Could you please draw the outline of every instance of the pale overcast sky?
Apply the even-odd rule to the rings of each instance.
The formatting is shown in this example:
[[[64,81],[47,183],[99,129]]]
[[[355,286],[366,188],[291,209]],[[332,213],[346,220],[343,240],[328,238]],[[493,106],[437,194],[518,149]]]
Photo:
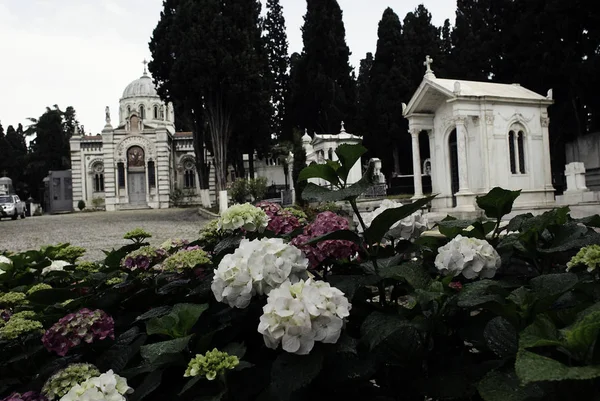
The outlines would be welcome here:
[[[28,124],[27,117],[39,117],[47,107],[57,104],[63,109],[70,105],[76,108],[79,121],[85,126],[86,132],[95,134],[101,131],[104,124],[104,106],[110,106],[115,121],[119,98],[127,84],[139,77],[143,71],[142,60],[150,57],[148,43],[162,8],[162,0],[0,0],[0,120],[6,130],[7,125]],[[402,18],[422,3],[431,12],[434,25],[441,26],[447,17],[454,24],[456,0],[338,0],[343,11],[347,42],[352,53],[351,62],[356,69],[360,60],[368,52],[375,52],[378,23],[386,7],[391,7]],[[302,0],[281,0],[286,20],[290,53],[302,50],[301,28],[307,3]]]

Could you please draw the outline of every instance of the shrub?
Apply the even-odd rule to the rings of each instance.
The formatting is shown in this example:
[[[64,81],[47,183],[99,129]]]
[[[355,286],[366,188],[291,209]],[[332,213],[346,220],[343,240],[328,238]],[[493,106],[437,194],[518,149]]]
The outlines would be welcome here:
[[[258,177],[251,180],[250,179],[248,185],[249,189],[249,193],[252,197],[254,201],[260,201],[264,199],[267,192],[267,187],[268,181],[266,177]]]
[[[78,209],[81,211],[85,209],[86,205],[85,201],[81,200],[79,200],[78,203]]]
[[[235,203],[241,204],[245,203],[250,193],[249,194],[248,182],[243,178],[237,178],[231,185],[229,190],[229,194]]]
[[[92,204],[95,209],[100,209],[104,204],[104,199],[99,197],[96,197],[92,199]]]

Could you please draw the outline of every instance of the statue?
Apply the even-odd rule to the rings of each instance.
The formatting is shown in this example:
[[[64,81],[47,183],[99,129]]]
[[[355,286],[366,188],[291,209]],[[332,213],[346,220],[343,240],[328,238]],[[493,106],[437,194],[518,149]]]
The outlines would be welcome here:
[[[109,106],[106,106],[105,111],[105,120],[107,125],[109,125],[111,123],[110,112]]]

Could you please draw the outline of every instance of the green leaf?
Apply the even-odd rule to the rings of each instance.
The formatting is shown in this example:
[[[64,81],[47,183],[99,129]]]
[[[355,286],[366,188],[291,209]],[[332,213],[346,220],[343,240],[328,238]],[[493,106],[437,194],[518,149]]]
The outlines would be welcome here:
[[[163,316],[167,314],[172,310],[172,306],[161,306],[159,307],[153,308],[146,312],[136,318],[136,321],[142,321],[154,318]]]
[[[460,234],[463,234],[464,230],[471,225],[477,221],[475,220],[445,220],[438,222],[438,228],[441,234],[450,239],[455,237]]]
[[[368,244],[374,244],[380,242],[393,225],[414,213],[430,202],[437,195],[434,195],[417,200],[413,203],[396,208],[387,209],[375,218],[367,229],[364,234],[365,239]]]
[[[498,219],[511,212],[513,204],[517,197],[520,195],[521,191],[512,191],[503,189],[499,187],[495,187],[487,194],[483,196],[477,196],[476,201],[478,206],[483,209],[487,217]]]
[[[501,358],[505,358],[516,354],[518,350],[518,337],[516,329],[514,327],[509,321],[502,317],[498,316],[488,322],[483,333],[485,341],[489,349]]]
[[[521,349],[550,346],[561,346],[562,344],[559,339],[559,334],[555,325],[549,317],[543,314],[536,315],[536,317],[534,322],[523,330],[524,331],[520,334],[519,347]]]
[[[340,182],[336,171],[331,165],[327,164],[321,164],[313,163],[303,169],[300,173],[298,177],[298,181],[305,181],[311,178],[319,178],[327,181],[335,186],[339,186]]]
[[[534,217],[532,213],[528,213],[526,214],[521,214],[514,217],[510,220],[508,224],[505,228],[507,232],[517,232],[521,231],[524,223],[528,220]]]
[[[506,373],[495,371],[491,371],[478,383],[477,388],[484,401],[529,401],[540,398],[544,396],[544,392],[537,384],[529,384],[523,387],[514,373]]]
[[[501,282],[494,280],[482,280],[466,284],[458,295],[458,307],[470,308],[482,305],[489,302],[493,302],[501,304],[505,304],[505,298],[497,293],[501,286]]]
[[[355,199],[369,189],[373,184],[372,179],[373,171],[373,167],[371,164],[360,180],[348,187],[334,191],[324,187],[322,187],[312,183],[308,183],[302,193],[302,198],[309,201],[334,202],[344,200],[350,200]]]
[[[360,287],[376,284],[380,279],[376,276],[370,275],[366,276],[356,275],[332,275],[328,277],[328,282],[333,286],[337,288],[344,293],[346,297],[351,301],[354,297],[356,292]]]
[[[549,381],[580,380],[588,380],[600,377],[600,366],[592,366],[570,367],[550,358],[533,353],[522,349],[517,355],[515,366],[515,370],[520,380],[525,384],[534,382]]]
[[[76,292],[71,289],[66,289],[55,288],[51,289],[47,289],[36,291],[26,297],[31,302],[45,305],[49,305],[75,298],[77,296]]]
[[[342,144],[334,151],[338,157],[341,166],[337,173],[344,183],[346,181],[349,173],[351,169],[355,164],[367,151],[367,149],[363,145],[359,144]]]
[[[600,303],[596,303],[583,311],[578,315],[574,323],[568,327],[561,330],[565,345],[570,350],[578,354],[581,359],[585,359],[588,355],[593,355],[595,345],[598,339],[600,332]]]
[[[128,397],[131,401],[140,401],[153,392],[161,385],[162,381],[163,370],[159,369],[152,372],[148,374],[142,383],[138,386],[136,386],[134,393]]]
[[[429,274],[421,263],[409,262],[400,265],[387,267],[380,267],[379,273],[381,277],[388,278],[401,279],[405,281],[415,289],[424,289],[428,287],[431,282],[431,278]]]
[[[370,351],[375,351],[379,355],[385,359],[387,363],[393,364],[398,362],[404,363],[420,352],[423,346],[423,341],[418,330],[411,322],[401,319],[396,315],[385,314],[378,312],[372,312],[365,320],[361,328],[361,341],[366,344]]]
[[[152,318],[146,322],[146,330],[148,335],[157,334],[167,335],[173,338],[185,337],[189,334],[192,328],[204,311],[208,310],[208,304],[185,304],[176,304],[172,309],[170,313],[164,316]]]
[[[575,222],[583,224],[589,227],[591,227],[600,228],[600,215],[596,214],[596,215],[586,217],[577,219],[574,219]]]
[[[184,350],[187,346],[192,335],[186,337],[145,345],[141,347],[140,352],[141,356],[145,359],[150,363],[152,363],[162,356],[165,355],[178,353]]]
[[[562,294],[568,291],[576,285],[578,281],[577,275],[570,273],[559,273],[557,274],[546,274],[533,278],[530,282],[533,290],[541,296],[548,297]]]
[[[186,392],[199,382],[203,377],[204,376],[195,376],[188,380],[182,389],[178,394],[179,395],[181,395]]]
[[[236,356],[241,360],[244,356],[246,352],[246,348],[247,349],[245,345],[241,343],[229,343],[227,346],[222,349],[223,352],[227,352],[229,355]]]
[[[323,360],[323,354],[316,347],[307,355],[296,355],[284,352],[279,355],[272,365],[270,390],[277,399],[282,401],[289,400],[292,394],[296,391],[309,385],[319,374],[322,368]]]
[[[316,244],[323,241],[330,240],[345,240],[350,241],[359,245],[362,246],[362,239],[356,232],[349,230],[337,230],[324,235],[313,239],[302,245],[311,245]]]

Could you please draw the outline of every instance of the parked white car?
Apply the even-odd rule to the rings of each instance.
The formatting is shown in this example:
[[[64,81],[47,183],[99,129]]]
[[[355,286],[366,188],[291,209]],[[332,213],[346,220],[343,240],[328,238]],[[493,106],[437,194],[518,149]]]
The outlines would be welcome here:
[[[0,195],[0,219],[4,217],[10,217],[15,221],[20,215],[23,220],[26,216],[26,207],[25,203],[20,200],[19,196],[15,195]]]

